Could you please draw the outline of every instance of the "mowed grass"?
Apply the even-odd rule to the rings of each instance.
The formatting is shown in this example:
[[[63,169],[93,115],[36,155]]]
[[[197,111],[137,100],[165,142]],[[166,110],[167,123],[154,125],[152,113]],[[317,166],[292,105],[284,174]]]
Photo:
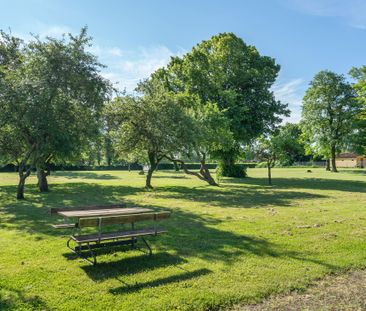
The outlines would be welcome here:
[[[343,170],[337,174],[314,168],[310,174],[304,168],[292,169],[273,169],[274,186],[267,186],[266,169],[250,169],[248,179],[224,179],[219,188],[211,187],[198,180],[178,172],[159,172],[153,177],[154,191],[144,191],[144,177],[134,172],[105,171],[101,172],[56,172],[50,178],[51,193],[43,194],[37,193],[34,176],[28,180],[25,201],[18,202],[14,199],[17,176],[13,173],[0,173],[0,310],[199,310],[224,308],[237,303],[254,303],[268,296],[304,288],[326,274],[366,267],[366,174],[361,170]],[[68,231],[58,231],[48,226],[56,220],[48,215],[48,208],[53,207],[116,203],[124,201],[130,206],[144,206],[172,212],[172,217],[163,223],[170,233],[149,239],[155,253],[150,257],[137,250],[123,249],[117,253],[105,252],[98,256],[99,264],[94,267],[72,256],[66,247]]]

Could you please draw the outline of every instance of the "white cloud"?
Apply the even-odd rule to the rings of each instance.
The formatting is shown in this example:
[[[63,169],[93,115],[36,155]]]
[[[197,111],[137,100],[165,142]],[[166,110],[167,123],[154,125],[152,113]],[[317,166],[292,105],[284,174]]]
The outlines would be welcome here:
[[[40,30],[39,36],[42,38],[49,37],[57,38],[61,38],[63,34],[73,33],[73,32],[70,27],[64,26],[60,26],[54,25],[56,26],[52,26],[44,28],[41,32]]]
[[[284,0],[287,5],[301,11],[312,15],[321,16],[336,17],[341,18],[347,22],[351,26],[357,28],[366,29],[366,0],[294,0],[290,1],[288,0]]]
[[[117,46],[103,46],[95,43],[95,40],[92,46],[87,48],[88,52],[96,55],[101,63],[108,67],[102,70],[102,75],[106,78],[112,81],[119,90],[125,90],[131,93],[140,81],[149,77],[151,73],[161,67],[166,66],[172,56],[183,55],[186,51],[179,47],[175,52],[163,45],[158,45],[147,47],[142,47],[131,50],[126,50],[122,49]],[[34,28],[38,31],[33,33],[37,35],[44,40],[47,36],[52,37],[61,38],[63,34],[71,33],[76,35],[78,32],[66,26],[60,25],[48,25],[38,22]],[[31,39],[31,34],[20,34],[15,34],[27,41]]]
[[[107,50],[110,55],[111,53],[111,55],[120,57],[124,55],[123,54],[122,50],[117,47],[112,47],[114,48],[111,48]]]
[[[113,82],[118,82],[117,87],[121,90],[126,89],[127,92],[132,92],[137,85],[139,81],[149,77],[151,73],[152,73],[159,68],[166,66],[172,56],[180,55],[185,51],[181,50],[174,52],[167,47],[162,45],[156,45],[158,46],[142,47],[132,51],[126,51],[118,49],[117,54],[115,48],[112,54],[109,48],[109,56],[105,55],[100,55],[100,60],[105,63],[108,67],[103,73],[104,77],[108,78]]]
[[[274,93],[276,99],[288,104],[291,111],[291,117],[285,118],[284,122],[290,122],[297,123],[301,118],[301,110],[302,100],[304,92],[306,86],[303,79],[298,78],[287,82],[277,83],[274,85],[272,89]]]

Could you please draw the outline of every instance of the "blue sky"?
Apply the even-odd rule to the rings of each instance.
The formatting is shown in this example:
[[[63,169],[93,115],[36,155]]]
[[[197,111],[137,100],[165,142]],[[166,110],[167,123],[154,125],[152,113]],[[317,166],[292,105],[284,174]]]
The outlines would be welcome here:
[[[255,45],[261,54],[274,57],[281,66],[280,76],[273,89],[277,98],[288,103],[292,111],[289,121],[298,121],[300,117],[301,99],[312,77],[320,70],[327,69],[346,74],[352,66],[361,66],[366,64],[366,0],[203,0],[199,1],[187,0],[80,0],[76,1],[66,0],[18,0],[6,1],[0,0],[0,28],[5,30],[11,28],[13,33],[26,39],[30,37],[30,33],[39,34],[42,38],[48,35],[58,37],[64,32],[77,32],[83,26],[87,25],[94,44],[92,51],[99,56],[100,61],[108,66],[102,74],[117,83],[119,88],[131,91],[139,80],[148,76],[151,72],[167,63],[171,55],[180,55],[188,51],[199,42],[221,32],[232,32],[241,37],[247,44]]]

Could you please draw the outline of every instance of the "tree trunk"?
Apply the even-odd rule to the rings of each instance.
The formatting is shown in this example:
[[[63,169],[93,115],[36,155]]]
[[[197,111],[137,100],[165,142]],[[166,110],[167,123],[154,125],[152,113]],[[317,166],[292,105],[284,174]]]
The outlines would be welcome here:
[[[148,155],[150,166],[148,172],[147,171],[146,182],[145,187],[148,189],[153,189],[151,182],[152,177],[153,173],[156,169],[158,164],[160,161],[155,153],[156,152],[149,152]]]
[[[177,163],[175,162],[173,162],[174,168],[177,173],[179,171],[179,167]]]
[[[332,146],[331,150],[331,154],[332,168],[332,172],[339,172],[337,171],[336,162],[336,147],[334,146]]]
[[[23,171],[27,168],[23,165],[20,165],[18,174],[19,176],[19,181],[17,189],[17,194],[16,198],[19,200],[25,199],[24,198],[24,191],[26,178],[30,175],[31,171],[31,170],[29,167],[25,172]]]
[[[197,177],[202,180],[207,182],[210,185],[215,186],[219,186],[214,179],[210,173],[210,172],[205,162],[206,157],[204,153],[203,155],[200,162],[201,164],[199,173],[190,171],[186,168],[184,161],[183,161],[179,159],[175,159],[165,155],[164,157],[170,161],[174,163],[180,163],[183,170],[185,174],[192,175]]]
[[[272,185],[271,169],[271,165],[268,161],[267,165],[268,171],[268,184],[271,185]]]
[[[148,189],[153,189],[152,185],[151,184],[152,175],[154,170],[155,169],[153,169],[150,167],[147,173],[146,180],[145,188],[146,187]]]
[[[204,158],[201,162],[200,172],[202,176],[203,176],[205,181],[210,185],[215,186],[219,186],[214,179],[211,174],[205,162],[205,156]]]
[[[16,195],[17,200],[21,200],[24,199],[24,195],[25,179],[26,179],[24,176],[20,176],[18,185],[17,190],[17,197]]]
[[[24,191],[26,178],[30,175],[31,171],[31,167],[30,166],[27,170],[26,166],[27,162],[34,151],[36,147],[36,144],[33,144],[30,148],[29,150],[24,157],[22,161],[20,161],[18,165],[18,169],[19,181],[17,189],[17,194],[16,198],[19,200],[24,199]]]
[[[47,176],[50,174],[42,169],[40,169],[38,170],[37,171],[38,185],[40,193],[41,192],[48,192],[49,190],[47,178]]]
[[[330,171],[331,170],[330,167],[330,161],[328,158],[326,161],[326,171]]]

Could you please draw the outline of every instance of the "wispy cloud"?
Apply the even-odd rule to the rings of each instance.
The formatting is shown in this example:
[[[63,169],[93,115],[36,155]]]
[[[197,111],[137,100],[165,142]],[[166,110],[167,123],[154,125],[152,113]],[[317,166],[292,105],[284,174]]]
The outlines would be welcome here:
[[[353,27],[362,29],[366,29],[366,0],[290,0],[282,0],[282,2],[289,6],[294,8],[307,14],[319,16],[337,17],[342,19],[346,21],[349,25]]]
[[[146,47],[140,47],[133,50],[126,50],[122,49],[117,46],[104,46],[96,44],[95,43],[87,50],[96,55],[101,63],[106,65],[107,67],[103,69],[101,74],[106,78],[112,81],[117,89],[132,92],[140,81],[149,77],[151,73],[161,67],[165,66],[170,60],[172,56],[182,55],[186,50],[179,48],[174,51],[163,45],[157,45]],[[62,38],[62,35],[69,33],[76,34],[79,32],[64,25],[46,25],[41,23],[37,23],[37,30],[34,34],[39,36],[42,40],[48,37]],[[27,41],[33,37],[28,33],[18,33],[14,32],[15,35],[22,38]]]
[[[69,33],[73,33],[72,29],[66,26],[59,26],[55,25],[53,26],[47,27],[43,26],[42,28],[44,28],[39,34],[40,37],[42,38],[49,37],[58,38],[62,37],[62,35]]]
[[[291,111],[290,117],[284,119],[285,122],[290,122],[297,123],[301,118],[301,108],[302,100],[306,85],[305,84],[303,79],[298,78],[287,82],[281,82],[274,85],[272,89],[275,95],[276,99],[288,104]]]
[[[173,51],[167,47],[162,45],[156,45],[158,46],[142,47],[132,51],[119,50],[119,53],[110,53],[109,57],[101,55],[101,61],[104,61],[108,67],[103,73],[104,77],[109,78],[112,82],[117,83],[117,87],[121,90],[125,90],[128,92],[132,92],[137,85],[139,81],[149,77],[151,73],[152,73],[159,68],[166,66],[170,60],[172,56],[180,55],[185,52],[180,49],[177,51]]]

